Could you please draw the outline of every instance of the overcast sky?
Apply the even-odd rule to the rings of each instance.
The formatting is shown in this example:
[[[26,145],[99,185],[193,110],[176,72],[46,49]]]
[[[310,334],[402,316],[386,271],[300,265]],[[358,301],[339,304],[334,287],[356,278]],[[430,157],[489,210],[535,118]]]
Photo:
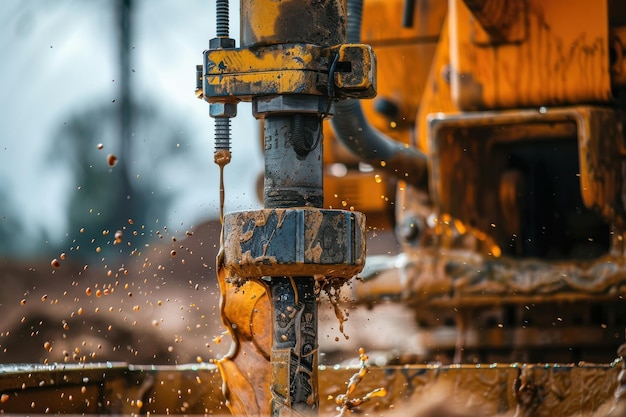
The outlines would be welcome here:
[[[78,192],[72,183],[69,169],[54,162],[53,139],[71,115],[83,109],[112,107],[117,94],[117,57],[114,0],[3,0],[0,5],[0,86],[4,98],[0,115],[0,221],[17,220],[15,245],[27,250],[40,244],[41,232],[45,231],[51,240],[62,239],[67,227],[64,215],[72,192]],[[185,159],[175,158],[154,168],[150,184],[167,189],[176,196],[167,219],[160,223],[192,225],[216,216],[218,208],[217,168],[213,162],[213,122],[208,116],[208,104],[195,98],[195,65],[201,63],[202,53],[215,33],[215,0],[135,0],[133,47],[131,55],[133,87],[137,97],[174,121],[181,130],[178,135],[181,147],[190,150]],[[256,122],[250,115],[250,106],[245,104],[239,106],[239,115],[233,122],[233,161],[226,170],[227,211],[245,209],[258,206],[253,184],[263,168]],[[231,1],[231,37],[239,38],[238,1]],[[159,143],[134,143],[148,159]]]

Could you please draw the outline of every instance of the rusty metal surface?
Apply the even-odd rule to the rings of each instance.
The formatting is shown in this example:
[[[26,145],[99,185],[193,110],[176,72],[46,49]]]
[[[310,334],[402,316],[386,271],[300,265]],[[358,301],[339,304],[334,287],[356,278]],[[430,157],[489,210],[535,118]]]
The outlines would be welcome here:
[[[349,64],[350,71],[337,71],[334,75],[334,84],[341,93],[343,98],[371,98],[375,97],[377,93],[376,82],[376,58],[372,49],[369,45],[341,45],[338,49],[337,54],[339,63]]]
[[[348,279],[360,272],[365,262],[365,219],[361,213],[342,210],[324,210],[301,208],[292,209],[266,209],[254,211],[227,213],[224,218],[225,248],[225,267],[235,276],[243,278],[283,275],[287,276],[320,275],[327,277],[340,277]]]
[[[492,43],[511,43],[524,41],[527,34],[527,3],[523,0],[516,0],[503,2],[498,0],[464,0],[466,5],[480,25],[488,34]]]
[[[579,132],[579,156],[581,175],[581,189],[583,200],[586,206],[599,212],[608,220],[614,223],[619,230],[624,230],[626,226],[626,206],[623,199],[625,185],[624,170],[626,163],[626,146],[624,142],[622,129],[623,117],[612,109],[592,108],[578,108],[579,115],[577,121]]]
[[[153,414],[205,414],[228,415],[220,388],[221,381],[215,365],[205,364],[170,366],[136,366],[123,363],[102,363],[94,364],[50,365],[13,365],[0,367],[0,409],[2,413],[57,414],[116,415]]]
[[[415,25],[411,28],[401,27],[398,11],[402,9],[403,0],[366,0],[363,6],[362,41],[372,46],[376,55],[377,75],[376,85],[377,91],[377,99],[362,101],[361,105],[370,123],[376,128],[388,136],[408,145],[415,139],[414,126],[423,91],[431,85],[427,81],[435,51],[440,39],[440,31],[444,36],[447,32],[441,30],[447,11],[447,0],[419,0],[414,17]],[[359,162],[334,138],[332,130],[325,128],[325,138],[324,157],[326,163],[337,162],[352,166]],[[390,103],[396,110],[392,115],[380,111],[381,103]],[[368,220],[373,219],[373,211],[355,204],[355,208],[368,214]],[[440,73],[441,66],[437,66],[437,72]],[[380,198],[377,194],[370,199]]]
[[[241,2],[241,34],[242,46],[246,47],[273,44],[302,43],[324,46],[330,46],[345,43],[347,16],[346,4],[345,0],[329,0],[325,1],[311,0],[284,0],[280,1],[270,0],[249,0]]]
[[[255,95],[281,94],[288,93],[311,94],[321,95],[326,88],[328,82],[327,75],[330,64],[327,50],[318,46],[299,44],[265,46],[259,50],[245,49],[228,49],[208,50],[204,52],[205,97],[233,96],[249,100]]]
[[[319,402],[318,391],[318,334],[317,330],[318,316],[316,282],[312,279],[295,281],[291,277],[278,278],[273,276],[269,297],[274,300],[272,312],[273,316],[272,327],[273,332],[272,351],[270,360],[272,373],[270,390],[272,394],[272,415],[313,415]]]
[[[550,106],[588,102],[606,102],[611,100],[611,82],[609,56],[607,1],[596,2],[592,8],[586,0],[560,0],[547,3],[540,0],[530,0],[526,2],[527,17],[525,23],[526,36],[521,41],[508,44],[483,42],[489,38],[479,24],[474,21],[463,0],[455,0],[450,3],[450,45],[452,97],[458,106],[464,110]]]
[[[322,147],[321,126],[321,121],[317,114],[289,113],[291,109],[281,108],[275,111],[277,115],[267,115],[264,122],[264,155],[265,165],[263,203],[265,208],[290,207],[303,207],[318,208],[323,206],[323,168],[321,162]]]
[[[510,245],[519,245],[522,234],[519,229],[520,217],[526,203],[521,197],[523,190],[513,189],[511,199],[503,193],[502,187],[519,187],[513,182],[505,183],[505,172],[516,172],[519,168],[511,164],[511,154],[515,155],[514,146],[550,146],[549,152],[563,149],[556,154],[563,162],[571,158],[572,169],[580,169],[570,174],[580,176],[570,181],[572,185],[566,185],[563,178],[554,193],[579,194],[586,207],[601,214],[605,221],[621,227],[626,216],[621,196],[622,190],[621,167],[626,160],[620,138],[621,117],[612,108],[580,107],[504,112],[491,112],[431,117],[429,132],[432,164],[431,179],[433,197],[440,211],[490,236],[502,254],[507,253]],[[550,196],[537,195],[536,200],[543,199],[544,210],[548,210]],[[580,189],[570,189],[577,181]],[[519,247],[511,249],[513,253],[523,249]],[[532,158],[539,158],[540,154],[536,152]],[[507,152],[508,158],[498,153]],[[594,236],[592,231],[585,238]],[[547,165],[557,166],[555,161]]]
[[[253,49],[210,49],[205,51],[203,69],[204,74],[203,97],[208,101],[227,98],[250,101],[253,97],[282,94],[294,94],[331,96],[335,98],[345,98],[349,97],[368,98],[376,95],[376,58],[370,46],[359,44],[347,44],[330,47],[324,47],[308,44],[279,44]],[[329,75],[332,71],[334,86],[329,87]],[[338,62],[332,64],[336,56]]]
[[[581,366],[552,364],[530,365],[517,364],[509,365],[496,364],[452,366],[430,365],[415,365],[400,367],[369,367],[354,392],[355,397],[383,387],[387,392],[387,396],[375,398],[359,407],[361,411],[378,415],[403,416],[411,415],[437,397],[446,398],[445,404],[462,415],[478,408],[483,416],[541,416],[562,417],[576,415],[605,416],[615,403],[613,395],[618,385],[619,365],[586,364]],[[221,381],[214,365],[206,364],[175,366],[136,366],[121,364],[95,364],[91,365],[67,365],[60,368],[36,366],[0,368],[1,400],[0,409],[3,413],[56,414],[117,414],[230,415],[224,404],[220,388]],[[320,416],[336,416],[335,397],[344,393],[349,379],[359,370],[355,367],[338,366],[320,368]]]

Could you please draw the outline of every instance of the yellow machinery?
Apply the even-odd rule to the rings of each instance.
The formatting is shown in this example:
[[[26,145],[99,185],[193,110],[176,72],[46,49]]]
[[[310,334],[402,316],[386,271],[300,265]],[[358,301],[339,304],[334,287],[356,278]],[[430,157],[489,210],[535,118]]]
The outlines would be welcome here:
[[[224,288],[260,284],[268,293],[273,342],[267,334],[248,334],[244,340],[264,340],[267,393],[261,395],[259,411],[268,403],[276,416],[283,406],[303,412],[317,408],[315,367],[301,366],[315,349],[315,312],[298,302],[298,286],[314,282],[318,291],[339,284],[362,267],[363,235],[359,210],[370,218],[369,227],[394,228],[402,251],[360,274],[364,283],[351,286],[353,300],[373,304],[390,298],[413,307],[428,347],[423,359],[447,363],[542,362],[611,362],[624,337],[626,311],[623,251],[625,149],[619,96],[622,83],[621,11],[618,2],[550,1],[451,0],[447,1],[367,1],[340,2],[242,1],[242,48],[219,45],[207,53],[201,78],[204,98],[217,109],[240,100],[251,100],[255,116],[264,122],[263,138],[266,162],[264,181],[264,211],[227,215],[224,224]],[[519,373],[520,406],[531,416],[542,401],[534,391],[523,405],[520,392],[535,384]],[[232,409],[237,410],[239,383],[232,384],[234,370],[222,369]],[[321,165],[306,160],[320,158],[322,119],[328,119],[324,143],[324,179],[319,178]],[[288,276],[296,301],[276,290],[277,276]],[[238,319],[247,300],[232,298]],[[280,319],[291,314],[302,314],[303,322]],[[237,349],[221,366],[241,356]],[[235,366],[242,376],[249,361]],[[296,334],[280,333],[285,328],[296,328]],[[347,36],[341,36],[347,16]]]
[[[230,160],[230,123],[240,101],[251,101],[255,118],[262,120],[265,166],[262,210],[224,214],[223,247],[218,259],[222,317],[235,342],[229,354],[214,366],[163,369],[112,364],[59,369],[48,367],[15,369],[4,382],[0,408],[5,411],[73,412],[226,413],[226,406],[235,415],[313,415],[339,409],[343,416],[361,404],[382,415],[408,401],[423,402],[429,387],[446,386],[459,409],[480,404],[485,415],[548,416],[625,415],[626,375],[622,358],[626,312],[625,228],[626,224],[626,152],[621,94],[626,86],[624,53],[626,10],[618,0],[405,0],[241,0],[241,44],[238,48],[228,34],[228,2],[217,0],[218,31],[198,68],[198,96],[208,101],[216,124],[216,161],[222,169]],[[414,311],[426,352],[416,361],[360,371],[318,368],[317,303],[325,290],[332,298],[347,280],[358,274],[361,280],[342,290],[347,297],[372,306],[385,302],[404,303]],[[400,251],[365,260],[365,243],[367,230],[395,234]],[[58,393],[60,383],[82,402],[40,403],[45,389]],[[365,395],[352,392],[362,379]]]
[[[412,28],[400,30],[400,35],[381,32],[389,26],[375,19],[399,19],[400,4],[373,1],[365,4],[363,40],[372,44],[379,62],[378,97],[371,103],[363,103],[368,118],[379,131],[424,153],[428,161],[428,186],[412,184],[391,168],[386,176],[398,181],[393,223],[404,255],[403,273],[387,275],[355,289],[359,300],[393,295],[415,306],[418,320],[430,339],[430,356],[445,361],[609,361],[624,338],[625,325],[623,240],[624,226],[624,147],[620,101],[622,64],[621,23],[624,17],[618,2],[599,2],[591,9],[588,2],[466,1],[418,1]],[[452,326],[458,331],[452,339],[440,330]]]

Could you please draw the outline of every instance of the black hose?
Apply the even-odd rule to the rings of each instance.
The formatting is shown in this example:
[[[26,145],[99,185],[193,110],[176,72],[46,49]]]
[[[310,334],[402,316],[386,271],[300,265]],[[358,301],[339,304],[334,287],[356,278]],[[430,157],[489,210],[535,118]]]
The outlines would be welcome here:
[[[357,156],[374,167],[379,168],[402,180],[421,187],[425,187],[427,168],[426,156],[414,148],[407,147],[403,144],[388,137],[373,127],[366,119],[359,100],[346,99],[338,101],[335,105],[335,116],[331,121],[331,125],[338,140]],[[348,18],[347,43],[360,43],[360,38],[363,4],[363,0],[348,0],[347,4]]]

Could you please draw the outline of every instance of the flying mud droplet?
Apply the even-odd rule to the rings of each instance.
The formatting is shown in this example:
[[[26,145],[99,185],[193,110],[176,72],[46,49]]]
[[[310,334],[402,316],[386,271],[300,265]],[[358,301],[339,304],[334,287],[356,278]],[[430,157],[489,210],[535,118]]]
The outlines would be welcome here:
[[[114,167],[117,163],[118,159],[114,154],[108,154],[107,159],[107,163],[110,167]]]
[[[60,261],[56,258],[54,258],[51,262],[51,266],[54,268],[59,268],[61,266]]]
[[[104,147],[105,146],[101,143],[99,143],[98,142],[97,147],[98,150],[102,150]]]
[[[117,230],[115,233],[115,239],[114,244],[121,244],[122,242],[123,233],[121,230]]]

